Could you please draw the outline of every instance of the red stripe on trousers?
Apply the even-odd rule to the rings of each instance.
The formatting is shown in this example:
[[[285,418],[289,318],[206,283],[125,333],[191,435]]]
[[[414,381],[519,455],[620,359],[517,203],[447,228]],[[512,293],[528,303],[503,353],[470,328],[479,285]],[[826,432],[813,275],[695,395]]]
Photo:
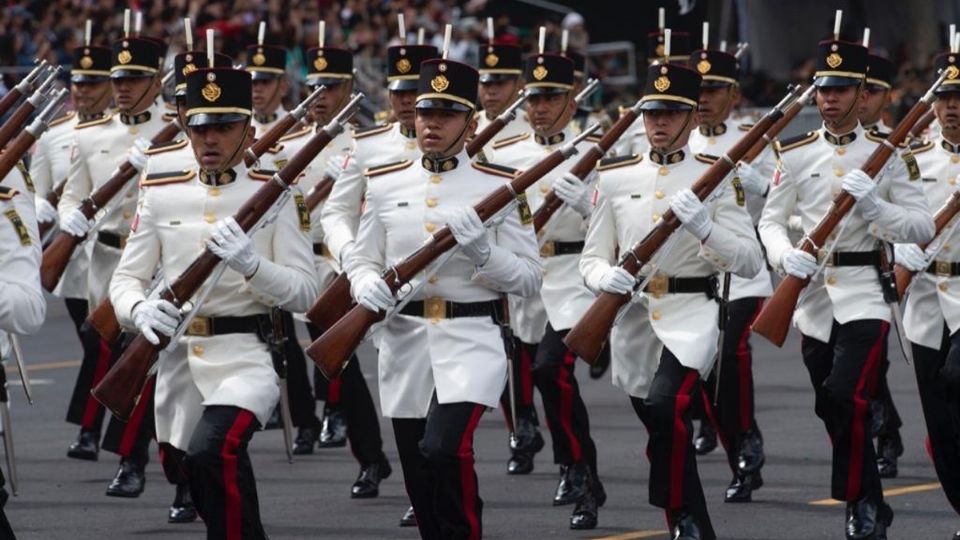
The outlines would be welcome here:
[[[701,423],[709,423],[714,429],[724,449],[728,449],[730,441],[728,439],[718,420],[711,399],[703,385],[702,387],[701,385],[700,392],[705,418],[701,419]]]
[[[238,482],[238,463],[236,452],[241,443],[241,437],[250,425],[254,417],[250,411],[241,409],[226,435],[221,451],[221,457],[223,464],[225,530],[227,540],[242,539],[242,504]]]
[[[480,405],[476,405],[465,429],[458,450],[458,457],[460,468],[463,511],[470,526],[469,540],[480,540],[479,518],[475,512],[477,487],[475,479],[473,445],[473,435],[485,408]]]
[[[690,393],[699,376],[698,371],[690,369],[685,377],[675,397],[675,402],[673,424],[673,434],[672,455],[670,469],[670,510],[677,509],[683,507],[683,478],[686,456],[688,448],[691,444],[690,435],[685,425],[683,417],[690,405],[691,399]]]
[[[572,376],[571,370],[576,358],[575,354],[568,349],[564,356],[563,364],[558,372],[557,384],[559,391],[559,408],[558,415],[562,430],[568,440],[570,446],[573,463],[579,462],[582,458],[582,449],[579,441],[574,433],[572,424],[573,394],[573,388],[571,380]]]
[[[145,384],[139,400],[126,425],[125,424],[118,451],[118,454],[122,457],[129,457],[142,425],[143,420],[148,408],[151,404],[151,398],[154,388],[155,377],[150,377]]]
[[[341,399],[342,375],[329,381],[328,386],[328,393],[327,404],[332,405],[338,405]]]
[[[519,343],[520,355],[519,353],[520,364],[519,368],[520,376],[520,385],[521,391],[519,396],[522,405],[533,405],[533,389],[532,360],[528,349],[523,343]]]
[[[864,421],[867,416],[869,404],[865,395],[869,377],[876,371],[880,360],[883,344],[886,339],[888,323],[882,321],[880,335],[871,347],[863,368],[858,378],[855,390],[852,398],[854,407],[851,431],[851,439],[848,472],[846,500],[851,501],[859,499],[861,490],[864,447],[866,426]]]
[[[95,387],[102,379],[106,373],[112,353],[109,345],[105,340],[99,339],[99,352],[91,385],[91,389]],[[84,411],[81,425],[83,429],[93,429],[93,425],[96,420],[97,413],[101,405],[92,395],[87,395],[87,400]]]
[[[738,370],[739,385],[740,433],[744,433],[752,427],[752,416],[751,411],[753,407],[752,374],[752,356],[749,346],[749,341],[752,325],[758,316],[763,304],[763,299],[760,299],[748,323],[745,327],[739,341],[736,353]]]

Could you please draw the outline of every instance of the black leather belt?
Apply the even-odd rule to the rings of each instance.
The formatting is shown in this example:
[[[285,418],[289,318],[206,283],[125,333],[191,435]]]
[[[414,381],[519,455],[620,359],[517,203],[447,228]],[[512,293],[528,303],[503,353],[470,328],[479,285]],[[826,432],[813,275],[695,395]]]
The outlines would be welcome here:
[[[549,257],[563,255],[578,254],[582,253],[585,244],[583,241],[575,242],[565,242],[547,241],[541,246],[540,251],[541,257]]]
[[[465,303],[446,301],[441,298],[429,298],[421,301],[412,301],[406,304],[400,312],[401,314],[432,319],[447,319],[467,317],[495,317],[501,311],[501,300],[495,300]]]
[[[123,250],[127,241],[127,235],[121,235],[106,231],[97,231],[97,241],[107,246]]]
[[[313,251],[315,255],[319,256],[332,257],[331,253],[325,243],[313,243]]]
[[[259,334],[262,325],[270,325],[270,319],[268,315],[252,315],[239,317],[208,317],[196,316],[189,323],[185,335],[192,336],[209,336],[246,333]]]
[[[716,276],[696,277],[670,277],[658,274],[651,278],[643,290],[656,298],[664,294],[689,294],[698,293],[705,294],[710,298],[714,298],[717,293],[717,289],[718,281]]]
[[[881,254],[878,249],[873,251],[851,252],[834,252],[830,254],[826,266],[842,267],[865,266],[879,267],[881,263]],[[817,258],[822,262],[822,257]]]
[[[929,266],[926,270],[926,272],[940,276],[951,277],[960,275],[960,262],[954,262],[935,260]]]

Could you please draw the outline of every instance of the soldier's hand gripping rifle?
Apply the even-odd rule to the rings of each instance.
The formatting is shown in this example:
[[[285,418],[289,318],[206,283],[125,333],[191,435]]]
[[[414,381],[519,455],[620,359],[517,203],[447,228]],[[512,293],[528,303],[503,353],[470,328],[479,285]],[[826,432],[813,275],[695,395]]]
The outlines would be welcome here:
[[[60,89],[26,128],[25,128],[5,147],[0,155],[0,181],[4,178],[16,165],[40,136],[48,127],[50,122],[57,116],[68,94],[67,89]]]
[[[99,401],[120,419],[127,419],[134,408],[150,370],[157,360],[159,352],[173,341],[162,334],[158,345],[151,344],[143,335],[137,335],[125,351],[91,393]],[[345,123],[354,112],[359,101],[364,97],[360,94],[354,97],[348,105],[329,123],[309,140],[303,148],[289,160],[287,164],[259,189],[233,216],[245,233],[251,231],[264,219],[275,202],[288,191],[299,175],[321,150],[336,136],[343,131]],[[221,259],[206,247],[201,255],[168,286],[158,295],[183,311],[184,306],[197,292],[221,263]],[[182,334],[191,314],[196,314],[200,308],[199,302],[191,308],[187,318],[182,321],[175,337]]]
[[[360,343],[371,326],[384,318],[385,312],[372,312],[357,304],[305,350],[329,380],[340,374],[346,362]],[[484,198],[473,208],[485,223],[537,181],[577,152],[576,145],[598,129],[600,125],[594,125],[569,143],[554,151],[542,160]],[[431,264],[458,245],[448,227],[444,226],[434,233],[425,245],[381,273],[381,277],[395,293]],[[314,309],[343,309],[350,306],[351,300],[349,291],[334,304],[326,305],[315,304]]]
[[[37,80],[42,77],[43,73],[50,67],[46,60],[42,60],[17,84],[6,94],[0,100],[0,116],[6,114],[21,97],[27,95],[36,84]]]
[[[809,282],[810,278],[802,279],[788,274],[780,283],[772,295],[767,301],[752,326],[752,331],[764,337],[779,347],[785,341],[800,294]],[[897,146],[904,142],[915,124],[930,107],[936,96],[934,92],[947,75],[946,69],[922,98],[918,101],[894,130],[873,152],[861,169],[872,178],[876,177],[888,160],[897,150]],[[834,199],[827,213],[807,236],[801,239],[797,248],[816,256],[817,247],[825,244],[828,238],[856,203],[856,199],[845,191],[841,191]]]
[[[564,343],[576,354],[592,365],[599,356],[620,309],[630,301],[631,295],[602,292],[564,339]],[[706,200],[734,168],[761,139],[761,135],[773,126],[782,116],[788,104],[796,99],[798,90],[794,87],[785,98],[762,118],[726,153],[708,168],[691,188],[701,201]],[[682,224],[670,209],[666,211],[658,225],[628,252],[622,255],[619,266],[635,277],[644,265],[651,261],[654,255]]]
[[[319,97],[320,92],[326,88],[322,86],[313,92],[293,110],[288,113],[261,137],[256,140],[244,153],[244,162],[247,167],[252,167],[267,150],[274,146],[285,133],[305,116],[311,104]],[[106,297],[90,314],[86,321],[105,340],[109,343],[115,342],[120,337],[121,329],[111,302]]]
[[[919,244],[919,247],[924,250],[942,236],[945,230],[953,230],[958,224],[947,227],[960,211],[960,191],[954,191],[941,208],[934,215],[935,232],[934,237],[930,242]],[[895,264],[894,269],[898,297],[902,299],[906,293],[915,274],[914,272],[899,264]]]
[[[37,88],[11,115],[9,119],[0,126],[0,148],[4,147],[21,131],[31,115],[38,109],[41,108],[44,102],[51,97],[50,92],[52,87],[61,71],[61,67],[57,67],[49,72],[46,78]]]

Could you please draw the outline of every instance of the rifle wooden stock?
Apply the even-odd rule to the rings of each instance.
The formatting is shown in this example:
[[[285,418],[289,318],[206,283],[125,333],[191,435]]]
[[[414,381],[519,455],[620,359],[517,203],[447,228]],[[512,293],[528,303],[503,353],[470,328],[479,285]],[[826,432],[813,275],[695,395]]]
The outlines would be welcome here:
[[[567,335],[563,341],[573,352],[590,364],[594,363],[599,356],[616,319],[619,309],[630,301],[631,296],[602,292]],[[784,113],[775,107],[759,121],[727,152],[730,162],[722,158],[713,163],[691,188],[701,201],[705,200],[734,167],[731,163],[737,163],[750,151]],[[636,275],[644,265],[651,261],[654,255],[682,224],[670,209],[664,214],[660,223],[643,238],[640,242],[621,258],[619,266],[632,275]]]
[[[782,346],[789,331],[793,314],[800,294],[810,281],[788,275],[780,283],[772,296],[768,299],[752,326],[752,331],[764,337],[777,346]],[[903,143],[913,127],[930,106],[926,101],[920,99],[886,139],[889,144],[879,144],[861,169],[872,178],[880,171],[893,153],[893,148]],[[827,213],[801,243],[799,249],[816,256],[816,246],[824,246],[829,236],[857,201],[847,192],[842,191],[833,201]]]
[[[952,220],[960,211],[960,192],[954,191],[944,204],[937,212],[934,216],[935,231],[934,238],[931,242],[919,244],[920,249],[926,249],[944,230]],[[898,294],[901,299],[903,298],[915,274],[915,273],[899,264],[895,264],[895,270],[896,282]]]
[[[28,130],[23,130],[0,154],[0,181],[5,178],[21,159],[30,149],[36,141],[36,137]]]
[[[466,149],[468,156],[472,158],[478,153],[506,126],[506,122],[498,116],[480,132],[475,135],[466,145]]]
[[[14,86],[0,100],[0,116],[6,114],[20,98],[22,94],[18,87]]]
[[[353,304],[350,292],[351,285],[345,271],[341,272],[322,292],[315,303],[305,315],[311,324],[324,331],[333,327],[337,321],[344,317]]]
[[[923,133],[935,118],[935,111],[931,108],[930,110],[926,111],[913,127],[910,131],[908,140],[920,139]]]
[[[63,179],[51,190],[45,195],[45,200],[55,208],[58,206],[61,197],[66,184],[66,179]],[[40,239],[44,238],[49,231],[54,225],[56,221],[51,221],[38,224],[39,234]]]
[[[792,121],[804,107],[806,103],[801,103],[802,100],[797,100],[788,107],[781,118],[775,122],[767,132],[762,135],[761,139],[757,141],[743,157],[742,161],[752,163],[776,138]]]
[[[264,153],[275,145],[279,139],[298,123],[297,119],[293,114],[288,112],[272,127],[252,144],[244,154],[244,162],[247,167],[251,167]]]
[[[74,251],[83,241],[85,237],[77,237],[65,232],[61,231],[44,251],[41,267],[41,281],[44,288],[48,291],[53,291],[59,282],[66,267]],[[88,197],[81,202],[79,209],[87,219],[93,219],[99,209],[104,207],[132,180],[138,175],[138,171],[125,160],[118,168],[115,174]],[[150,141],[151,146],[169,142],[181,131],[178,122],[171,122],[163,127]]]
[[[308,211],[312,212],[321,203],[326,200],[332,191],[336,179],[329,177],[331,176],[324,175],[322,179],[313,187],[307,195],[305,201]]]
[[[638,115],[632,106],[625,111],[595,145],[586,150],[582,156],[570,171],[582,181],[595,168],[596,164],[635,121]],[[534,228],[536,232],[540,232],[549,220],[562,206],[563,202],[552,189],[545,196],[543,202],[534,214],[533,219]]]
[[[23,102],[12,114],[8,120],[0,127],[0,148],[2,148],[20,132],[26,124],[30,116],[35,110],[34,104],[28,99]]]
[[[354,305],[345,316],[341,317],[307,348],[306,352],[329,380],[339,375],[353,351],[358,347],[365,334],[374,323],[384,318],[385,312],[374,313],[359,305]],[[456,246],[456,240],[445,225],[434,233],[430,241],[395,265],[384,270],[381,275],[394,293],[410,281],[419,273],[447,251]],[[508,205],[519,194],[523,193],[538,180],[567,159],[559,148],[511,181],[509,185],[502,186],[488,195],[474,207],[481,220],[485,221]],[[320,310],[346,307],[350,304],[349,285],[347,285],[345,297],[337,299],[340,304],[322,304],[323,294],[311,310],[315,314]],[[334,283],[342,292],[343,284]]]
[[[120,336],[122,329],[116,316],[114,308],[109,298],[105,298],[87,317],[86,322],[97,332],[100,337],[108,343],[114,343]]]
[[[169,344],[169,338],[159,334],[160,345],[152,345],[142,334],[137,336],[126,350],[91,393],[99,401],[121,419],[126,420],[135,406],[149,371],[158,358],[159,352]],[[165,289],[160,293],[160,298],[170,302],[179,308],[197,292],[221,261],[213,252],[205,248],[199,257]],[[249,232],[266,214],[286,189],[281,183],[272,178],[263,184],[251,198],[246,201],[233,217],[245,232]],[[276,174],[284,184],[291,185],[310,162],[333,138],[323,129],[313,136],[301,150]]]

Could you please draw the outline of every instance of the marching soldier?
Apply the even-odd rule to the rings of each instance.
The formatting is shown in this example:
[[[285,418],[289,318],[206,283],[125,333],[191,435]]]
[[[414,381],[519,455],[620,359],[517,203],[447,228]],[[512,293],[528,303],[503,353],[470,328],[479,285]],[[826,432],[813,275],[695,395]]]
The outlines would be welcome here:
[[[286,77],[286,70],[287,52],[285,48],[273,45],[265,45],[263,38],[265,23],[261,23],[260,33],[257,44],[246,47],[247,64],[246,69],[253,78],[253,105],[254,109],[253,125],[256,129],[257,134],[263,134],[278,121],[286,112],[282,106],[282,101],[288,90],[288,83]]]
[[[734,478],[725,492],[724,502],[746,502],[751,500],[751,492],[762,485],[760,470],[764,461],[762,437],[755,416],[750,327],[772,289],[769,273],[764,267],[753,278],[724,273],[723,280],[730,279],[729,298],[725,298],[727,318],[718,370],[704,386],[701,395],[703,407],[709,409],[716,398],[715,417]],[[739,66],[736,57],[723,51],[700,49],[689,56],[689,67],[700,73],[702,77],[697,113],[699,126],[691,135],[689,143],[692,151],[713,156],[721,156],[739,141],[746,126],[733,126],[729,121],[731,112],[739,101]],[[754,224],[758,221],[764,204],[769,182],[759,166],[756,173],[749,164],[740,164],[739,181],[745,196],[744,202]],[[701,417],[700,436],[693,441],[698,453],[709,448],[703,444],[710,438],[716,446],[716,436],[704,436],[712,431],[709,418]],[[715,377],[719,377],[719,396],[715,395]]]
[[[511,298],[511,324],[522,348],[531,352],[533,380],[541,395],[553,444],[554,460],[560,467],[560,479],[553,500],[554,505],[577,504],[569,521],[572,529],[593,529],[597,522],[597,507],[603,505],[606,495],[597,473],[596,447],[590,434],[588,414],[574,372],[576,357],[562,342],[567,332],[592,303],[594,297],[577,274],[576,268],[592,210],[590,176],[585,183],[566,171],[577,162],[574,157],[527,190],[526,197],[533,212],[542,205],[546,195],[552,188],[565,204],[551,219],[540,233],[540,252],[544,268],[543,291],[528,298]],[[527,170],[563,143],[575,138],[569,125],[576,110],[574,98],[574,63],[564,56],[541,53],[527,58],[524,71],[525,87],[529,95],[526,106],[532,135],[528,133],[495,142],[488,157],[493,162]],[[536,424],[535,409],[531,405],[519,409],[515,444],[511,443],[511,458],[508,464],[508,473],[530,472],[533,467],[533,456],[543,446]]]
[[[960,320],[957,295],[960,290],[960,259],[955,248],[960,237],[955,218],[927,252],[912,244],[896,244],[896,261],[916,273],[906,301],[904,320],[906,336],[911,343],[920,399],[928,433],[929,449],[937,476],[948,500],[955,511],[960,513],[960,396],[960,349],[958,343]],[[936,91],[938,97],[934,107],[941,130],[935,138],[912,148],[923,176],[921,184],[931,209],[939,208],[955,193],[957,177],[960,172],[960,86],[958,54],[947,52],[934,59],[935,71],[946,70],[952,74]],[[952,538],[960,540],[960,531]]]
[[[498,116],[515,102],[524,86],[522,75],[523,69],[522,53],[519,46],[508,44],[496,44],[492,42],[480,44],[478,51],[478,67],[480,84],[478,93],[481,110],[478,115],[477,133],[482,131]],[[509,138],[526,132],[528,125],[524,112],[517,111],[517,115],[498,132],[496,139]],[[491,142],[483,150],[489,150]]]
[[[485,409],[496,406],[506,383],[506,356],[499,325],[502,292],[528,296],[539,291],[541,270],[533,231],[515,211],[505,215],[503,222],[487,230],[471,206],[513,176],[513,169],[472,163],[464,150],[464,142],[475,130],[474,108],[479,78],[473,67],[440,58],[422,62],[418,84],[416,131],[422,158],[367,169],[366,202],[349,268],[353,297],[372,312],[391,308],[396,301],[379,274],[387,266],[420,247],[429,236],[446,222],[461,250],[442,266],[413,281],[427,280],[400,312],[392,315],[384,324],[379,354],[381,403],[384,416],[391,417],[406,484],[422,539],[482,537],[482,502],[474,469],[473,434]]]
[[[59,207],[61,231],[82,238],[93,231],[94,221],[86,219],[79,209],[80,203],[109,179],[120,164],[127,161],[138,170],[142,170],[147,160],[144,150],[149,146],[148,140],[164,127],[162,107],[157,100],[161,90],[160,62],[165,48],[160,41],[138,37],[127,37],[114,43],[111,50],[112,62],[110,77],[118,113],[78,125],[75,135],[75,148],[68,178]],[[131,183],[125,193],[121,193],[104,209],[105,213],[97,223],[96,236],[92,241],[87,294],[89,305],[96,306],[106,297],[110,278],[120,258],[135,212],[137,193],[136,186]],[[106,493],[111,496],[136,497],[143,491],[145,479],[144,470],[148,457],[148,448],[153,422],[149,419],[137,426],[134,446],[121,450],[117,444],[122,437],[110,437],[110,447],[121,455],[120,466]],[[80,418],[82,422],[80,437],[67,454],[82,459],[96,459],[100,425],[104,409],[88,394],[80,396],[75,392],[67,418]],[[77,380],[90,381],[90,387],[95,386],[108,368],[112,355],[119,351],[111,350],[111,344],[99,339],[100,351],[90,380],[80,374]]]
[[[864,97],[858,112],[859,120],[865,130],[876,135],[886,136],[894,129],[887,125],[884,120],[883,115],[891,103],[893,83],[896,72],[896,67],[890,59],[869,53],[868,60],[868,74],[864,87]]]
[[[619,255],[630,249],[658,224],[663,213],[670,209],[683,224],[668,254],[654,259],[645,290],[629,304],[621,323],[612,330],[611,339],[613,384],[629,394],[634,410],[649,432],[647,453],[651,466],[649,489],[650,503],[665,509],[673,538],[716,539],[706,506],[691,440],[691,405],[702,381],[711,371],[717,351],[718,329],[717,272],[728,272],[749,278],[762,267],[762,254],[743,202],[742,190],[727,179],[704,204],[689,189],[716,158],[692,152],[688,144],[701,87],[701,75],[685,67],[667,64],[650,66],[642,99],[643,118],[651,149],[647,155],[609,158],[600,162],[596,203],[579,268],[587,284],[594,290],[617,294],[633,294],[636,278],[615,264]],[[692,340],[690,328],[703,332]]]
[[[111,284],[111,299],[122,324],[137,328],[148,340],[157,343],[157,333],[173,337],[180,322],[180,312],[169,302],[146,296],[146,290],[158,265],[170,277],[180,275],[206,246],[224,261],[228,268],[202,305],[195,306],[196,315],[175,348],[159,362],[155,400],[158,441],[187,451],[184,463],[193,499],[211,538],[266,538],[260,519],[256,488],[247,448],[253,433],[266,422],[278,399],[277,379],[268,346],[270,309],[275,306],[302,312],[318,294],[309,238],[309,216],[294,202],[303,195],[293,186],[294,197],[280,208],[276,220],[250,237],[231,217],[271,176],[247,169],[241,158],[253,139],[250,74],[230,68],[206,68],[187,75],[187,130],[198,162],[194,169],[157,172],[145,177],[131,237]]]
[[[859,169],[883,139],[865,132],[857,119],[867,68],[867,48],[846,41],[820,41],[815,78],[817,105],[824,122],[823,128],[779,143],[779,161],[758,228],[770,263],[778,271],[803,279],[812,278],[797,306],[793,322],[802,332],[802,355],[815,390],[817,415],[822,419],[833,443],[831,496],[846,503],[846,538],[884,538],[893,512],[884,501],[870,431],[871,382],[876,380],[891,317],[890,306],[885,302],[878,273],[881,262],[882,242],[925,242],[933,235],[933,223],[916,174],[910,173],[903,159],[890,159],[877,183]],[[819,249],[820,259],[794,247],[787,235],[788,216],[799,214],[804,232],[810,231],[823,218],[842,188],[858,201],[846,220],[840,237],[836,233]]]

